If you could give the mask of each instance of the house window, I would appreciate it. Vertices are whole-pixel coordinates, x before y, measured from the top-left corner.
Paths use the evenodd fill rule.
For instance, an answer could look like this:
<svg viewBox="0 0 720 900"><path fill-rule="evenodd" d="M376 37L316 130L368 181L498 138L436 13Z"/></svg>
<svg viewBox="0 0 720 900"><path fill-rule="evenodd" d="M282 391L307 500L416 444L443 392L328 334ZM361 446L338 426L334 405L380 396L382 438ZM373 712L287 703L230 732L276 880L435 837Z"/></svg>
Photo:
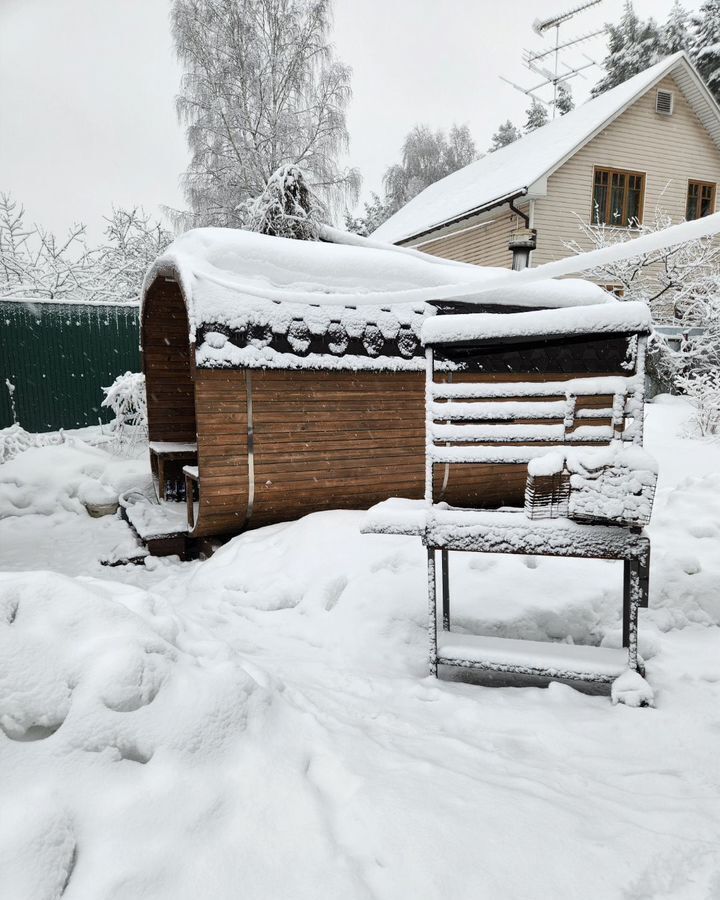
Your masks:
<svg viewBox="0 0 720 900"><path fill-rule="evenodd" d="M713 213L715 206L715 195L716 187L715 183L711 183L696 181L689 181L686 206L686 220L692 220L697 219Z"/></svg>
<svg viewBox="0 0 720 900"><path fill-rule="evenodd" d="M642 217L645 176L641 173L599 168L594 170L593 201L591 220L593 224L604 224L620 227L629 227L641 223Z"/></svg>

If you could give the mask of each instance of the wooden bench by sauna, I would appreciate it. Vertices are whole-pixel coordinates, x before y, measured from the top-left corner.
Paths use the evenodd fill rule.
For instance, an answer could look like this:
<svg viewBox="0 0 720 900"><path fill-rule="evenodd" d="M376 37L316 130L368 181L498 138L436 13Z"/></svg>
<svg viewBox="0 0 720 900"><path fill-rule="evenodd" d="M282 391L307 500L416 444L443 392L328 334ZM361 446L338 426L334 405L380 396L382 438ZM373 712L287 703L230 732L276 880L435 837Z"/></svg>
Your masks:
<svg viewBox="0 0 720 900"><path fill-rule="evenodd" d="M631 460L645 465L644 476L628 482L640 496L623 501L624 482L620 481L612 502L596 510L586 497L573 507L573 476L566 470L565 459L594 459L590 448L604 448L598 458L623 461L626 447L641 447L643 432L645 345L650 328L649 312L643 304L614 302L598 306L508 314L438 316L426 322L422 331L426 350L426 501L389 501L370 510L364 531L421 536L427 549L431 673L436 674L440 665L609 683L627 669L644 672L637 648L638 609L648 601L650 542L642 527L649 517L654 490L653 462L640 450ZM457 633L452 630L449 554L456 551L607 559L623 561L623 650L503 639ZM463 504L444 502L445 485L456 466L475 471L474 486ZM562 461L549 478L542 475L550 452ZM441 603L439 629L436 596L438 554ZM565 478L563 496L553 496L560 486L556 473ZM605 463L591 477L604 477L609 468ZM542 473L528 476L528 465Z"/></svg>

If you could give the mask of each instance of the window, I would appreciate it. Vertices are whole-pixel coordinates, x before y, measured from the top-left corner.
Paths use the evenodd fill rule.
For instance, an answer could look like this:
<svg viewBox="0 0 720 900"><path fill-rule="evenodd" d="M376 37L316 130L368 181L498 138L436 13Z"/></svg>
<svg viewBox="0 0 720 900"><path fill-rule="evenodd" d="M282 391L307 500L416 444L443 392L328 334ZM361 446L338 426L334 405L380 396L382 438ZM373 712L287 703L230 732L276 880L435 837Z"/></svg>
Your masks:
<svg viewBox="0 0 720 900"><path fill-rule="evenodd" d="M622 285L612 284L604 284L600 285L604 290L610 293L619 298L623 298L625 294L625 289Z"/></svg>
<svg viewBox="0 0 720 900"><path fill-rule="evenodd" d="M692 220L697 219L713 213L715 208L715 198L716 184L697 181L689 181L686 206L686 220Z"/></svg>
<svg viewBox="0 0 720 900"><path fill-rule="evenodd" d="M630 227L642 222L642 215L645 177L642 173L596 168L594 172L593 199L591 219L593 224L604 224L620 227Z"/></svg>

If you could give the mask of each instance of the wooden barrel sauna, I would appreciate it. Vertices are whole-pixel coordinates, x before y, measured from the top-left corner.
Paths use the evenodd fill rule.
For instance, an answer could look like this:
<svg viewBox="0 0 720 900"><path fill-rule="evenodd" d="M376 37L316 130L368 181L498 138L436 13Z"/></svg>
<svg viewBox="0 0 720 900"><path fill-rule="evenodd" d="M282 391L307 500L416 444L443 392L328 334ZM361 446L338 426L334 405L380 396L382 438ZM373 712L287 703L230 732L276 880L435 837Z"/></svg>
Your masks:
<svg viewBox="0 0 720 900"><path fill-rule="evenodd" d="M202 229L184 236L157 262L147 277L142 310L142 346L148 398L150 454L159 500L187 503L190 537L228 534L329 509L365 509L393 495L421 499L425 489L425 352L419 338L426 316L456 312L450 304L432 305L432 281L488 278L483 270L392 248L341 247L343 263L359 261L379 279L390 279L390 293L396 296L399 276L411 291L424 293L422 302L368 305L354 303L351 291L346 304L323 305L323 290L306 290L315 270L285 277L292 260L308 258L322 273L325 256L330 279L353 281L335 260L332 244L309 244L227 230ZM508 367L517 366L518 378L553 379L609 370L597 349L573 356L566 344L562 354L490 354L493 359L462 359L462 350L447 353L448 378L461 369L471 378L507 380ZM454 505L495 506L517 501L519 473L451 465L436 472L437 496ZM495 305L484 296L482 308L502 312L530 307L530 300L509 308L505 291ZM296 296L299 283L311 302L284 301L283 279ZM388 255L393 265L388 276L381 271ZM577 282L567 282L566 294L578 292ZM266 285L268 259L272 262L270 287Z"/></svg>

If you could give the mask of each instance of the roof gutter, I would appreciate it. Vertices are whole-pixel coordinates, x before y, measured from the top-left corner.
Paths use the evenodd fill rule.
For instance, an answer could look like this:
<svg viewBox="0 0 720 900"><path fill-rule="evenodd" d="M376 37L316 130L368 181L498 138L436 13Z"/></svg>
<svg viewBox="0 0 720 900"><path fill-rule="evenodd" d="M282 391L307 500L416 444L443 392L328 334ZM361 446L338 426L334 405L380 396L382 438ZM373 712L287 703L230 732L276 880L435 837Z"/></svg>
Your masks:
<svg viewBox="0 0 720 900"><path fill-rule="evenodd" d="M528 187L524 187L518 191L508 194L470 210L460 215L440 222L425 230L404 238L397 242L398 245L402 245L409 241L426 236L440 229L466 220L474 216L501 206L510 203L511 208L528 222L530 221L527 216L516 209L512 205L514 201L528 194Z"/></svg>

